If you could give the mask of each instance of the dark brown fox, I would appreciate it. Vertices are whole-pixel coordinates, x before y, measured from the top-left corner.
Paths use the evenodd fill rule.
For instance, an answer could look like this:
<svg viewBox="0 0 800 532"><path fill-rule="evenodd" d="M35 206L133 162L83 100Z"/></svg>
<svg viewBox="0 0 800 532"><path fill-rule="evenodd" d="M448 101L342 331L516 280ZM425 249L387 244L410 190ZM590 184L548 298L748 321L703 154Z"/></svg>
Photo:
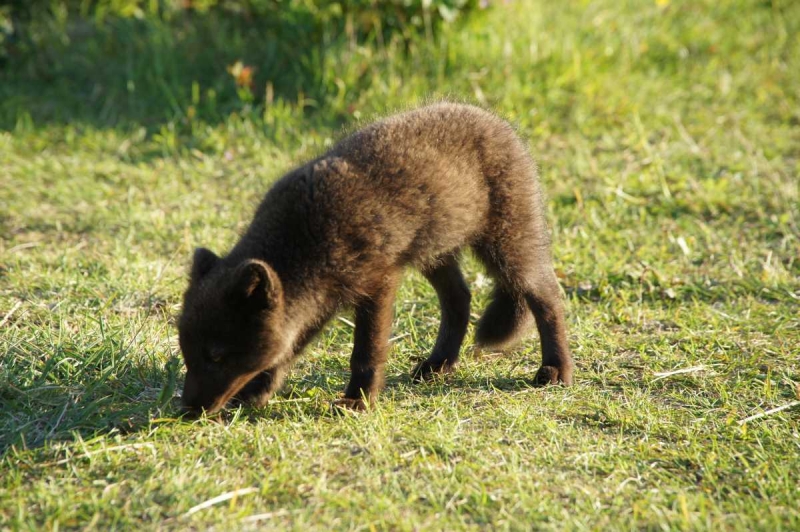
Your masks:
<svg viewBox="0 0 800 532"><path fill-rule="evenodd" d="M573 365L566 337L564 311L550 253L550 242L535 164L510 124L483 110L462 104L440 103L387 118L350 135L324 155L288 173L271 188L257 210L253 221L234 248L223 258L204 248L196 249L179 325L180 345L187 368L183 399L189 411L215 413L233 399L263 405L280 385L294 359L339 308L351 304L356 311L350 382L338 404L359 410L374 401L382 385L396 289L406 266L417 267L434 287L441 306L441 323L433 352L412 371L415 381L449 370L456 364L469 319L470 293L457 263L461 249L470 246L496 282L491 302L477 325L476 342L483 347L502 348L521 338L535 319L541 339L542 361L535 383L572 383Z"/></svg>

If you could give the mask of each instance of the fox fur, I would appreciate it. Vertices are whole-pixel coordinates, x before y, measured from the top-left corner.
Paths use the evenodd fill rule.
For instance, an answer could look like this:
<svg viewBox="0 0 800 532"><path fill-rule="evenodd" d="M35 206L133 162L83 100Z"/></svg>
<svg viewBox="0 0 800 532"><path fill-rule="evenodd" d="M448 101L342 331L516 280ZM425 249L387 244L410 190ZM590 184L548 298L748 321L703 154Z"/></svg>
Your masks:
<svg viewBox="0 0 800 532"><path fill-rule="evenodd" d="M270 188L246 231L228 253L221 257L204 248L196 249L179 325L180 345L187 369L183 400L190 412L218 412L233 398L263 405L280 386L292 362L335 313L348 305L356 310L350 381L339 404L360 410L374 401L382 386L396 290L405 267L417 268L435 289L441 310L439 334L430 355L413 370L413 379L422 380L456 365L470 315L470 292L457 263L461 250L470 247L496 282L491 301L477 324L476 343L489 348L503 348L524 336L535 322L541 341L542 363L535 382L572 384L573 364L567 341L563 303L552 264L549 235L536 166L522 141L507 122L477 107L452 103L438 103L383 119L348 136L323 155L287 173Z"/></svg>

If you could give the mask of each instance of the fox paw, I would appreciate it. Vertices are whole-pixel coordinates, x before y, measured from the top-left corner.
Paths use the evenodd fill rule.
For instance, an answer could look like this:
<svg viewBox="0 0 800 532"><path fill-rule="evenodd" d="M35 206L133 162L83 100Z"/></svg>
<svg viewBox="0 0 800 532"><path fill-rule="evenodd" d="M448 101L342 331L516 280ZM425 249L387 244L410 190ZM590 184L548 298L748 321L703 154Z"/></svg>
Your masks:
<svg viewBox="0 0 800 532"><path fill-rule="evenodd" d="M568 386L572 384L572 368L560 368L553 366L542 366L537 372L536 376L534 378L534 384L538 386L544 386L550 384L562 384Z"/></svg>
<svg viewBox="0 0 800 532"><path fill-rule="evenodd" d="M342 414L365 411L369 409L369 404L362 399L361 398L357 399L343 397L333 401L332 406L333 413Z"/></svg>
<svg viewBox="0 0 800 532"><path fill-rule="evenodd" d="M454 364L447 360L437 361L431 361L430 359L426 359L417 364L417 365L412 371L411 375L414 382L429 381L437 375L446 374L452 372L455 366Z"/></svg>

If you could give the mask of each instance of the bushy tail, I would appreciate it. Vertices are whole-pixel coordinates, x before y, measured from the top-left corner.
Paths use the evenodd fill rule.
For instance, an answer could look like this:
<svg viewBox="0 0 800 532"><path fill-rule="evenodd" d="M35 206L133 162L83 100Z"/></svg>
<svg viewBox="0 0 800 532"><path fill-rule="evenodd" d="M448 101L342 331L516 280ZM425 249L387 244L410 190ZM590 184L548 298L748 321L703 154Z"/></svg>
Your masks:
<svg viewBox="0 0 800 532"><path fill-rule="evenodd" d="M533 323L533 317L523 295L513 293L501 287L496 287L493 292L491 301L478 323L475 338L476 343L484 348L499 349L509 347L521 339L529 330Z"/></svg>

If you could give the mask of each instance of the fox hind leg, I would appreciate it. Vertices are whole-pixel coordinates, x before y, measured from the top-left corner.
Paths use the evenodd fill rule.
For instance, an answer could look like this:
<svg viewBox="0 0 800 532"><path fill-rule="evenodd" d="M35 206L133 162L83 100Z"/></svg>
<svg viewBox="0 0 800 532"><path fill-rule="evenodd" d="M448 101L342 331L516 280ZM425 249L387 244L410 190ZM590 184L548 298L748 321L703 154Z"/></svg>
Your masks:
<svg viewBox="0 0 800 532"><path fill-rule="evenodd" d="M422 272L434 288L440 303L441 313L441 319L436 342L431 354L427 359L419 363L412 372L412 377L415 381L419 381L428 379L437 373L444 373L450 371L458 361L460 349L467 329L469 317L471 294L464 280L455 255L449 255L436 265Z"/></svg>

